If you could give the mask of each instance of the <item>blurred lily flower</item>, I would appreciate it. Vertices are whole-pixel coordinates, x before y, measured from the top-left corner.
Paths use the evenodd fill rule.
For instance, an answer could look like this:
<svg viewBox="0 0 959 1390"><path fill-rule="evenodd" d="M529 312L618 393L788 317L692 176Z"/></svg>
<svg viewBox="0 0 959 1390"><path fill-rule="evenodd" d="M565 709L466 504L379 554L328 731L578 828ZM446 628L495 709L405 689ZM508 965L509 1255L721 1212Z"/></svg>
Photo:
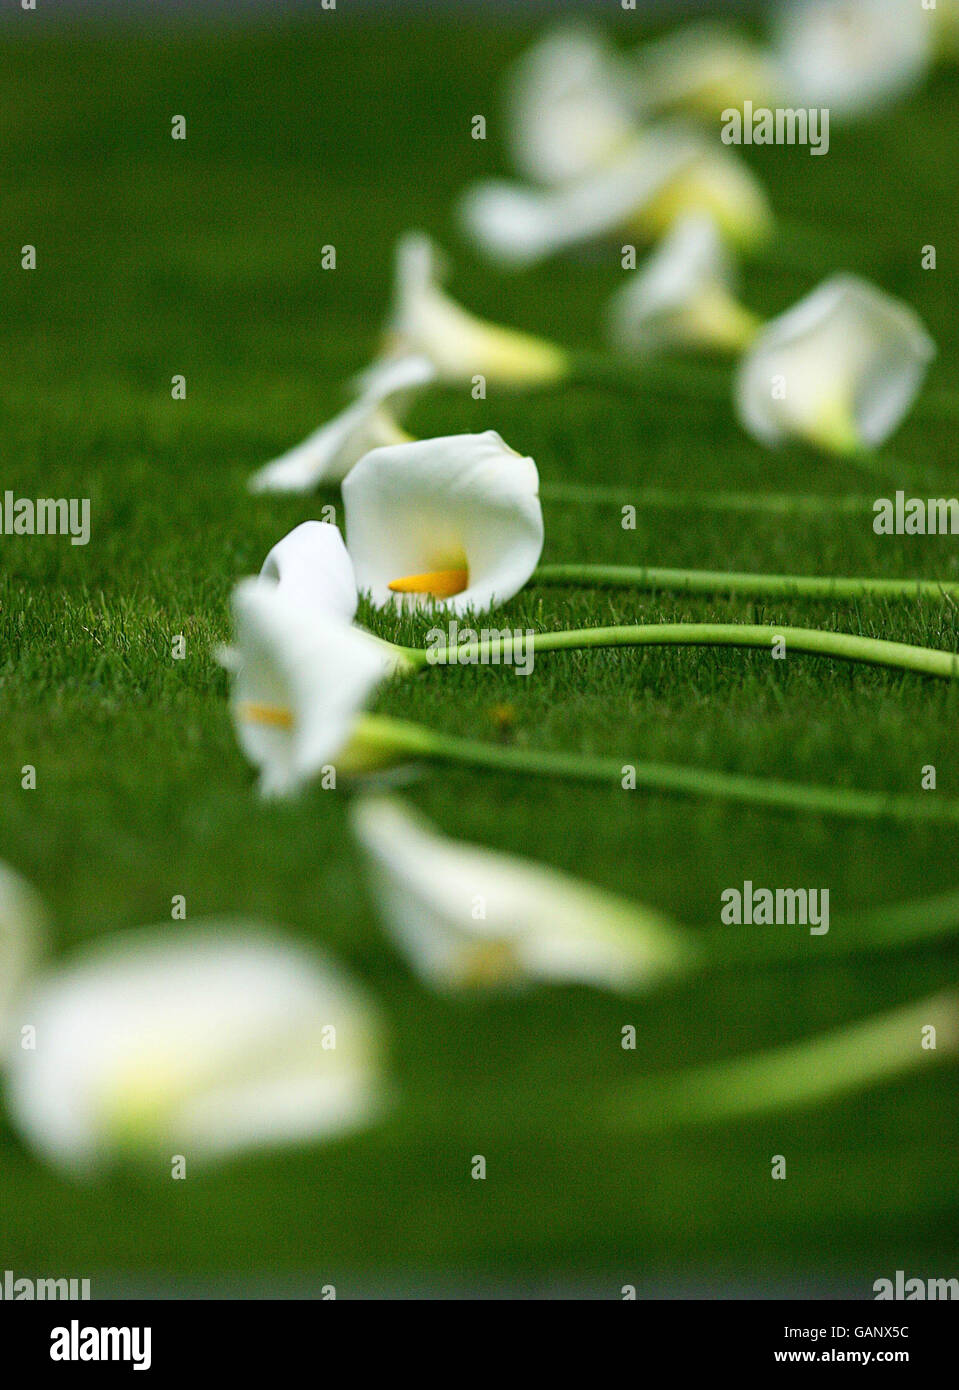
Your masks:
<svg viewBox="0 0 959 1390"><path fill-rule="evenodd" d="M352 826L369 864L371 889L389 930L420 976L435 988L498 987L549 981L585 983L617 991L637 990L689 965L694 955L683 934L665 918L549 868L443 837L392 797L374 796L359 800L352 809Z"/></svg>
<svg viewBox="0 0 959 1390"><path fill-rule="evenodd" d="M844 273L830 278L789 311L765 325L740 364L735 389L738 412L745 428L763 443L776 444L794 435L832 452L847 453L882 443L902 419L916 395L936 348L914 311L860 278Z"/></svg>
<svg viewBox="0 0 959 1390"><path fill-rule="evenodd" d="M506 124L513 161L520 173L538 183L553 184L577 179L609 163L635 134L635 120L631 102L623 89L621 67L598 31L581 24L563 24L549 31L523 55L507 82Z"/></svg>
<svg viewBox="0 0 959 1390"><path fill-rule="evenodd" d="M742 349L752 340L759 328L759 320L739 303L732 292L734 277L732 264L714 222L709 217L691 214L678 221L665 239L611 300L608 313L610 337L619 348L641 354L665 348L703 348Z"/></svg>
<svg viewBox="0 0 959 1390"><path fill-rule="evenodd" d="M253 1148L331 1138L368 1124L380 1110L381 1028L372 1006L352 983L319 955L250 925L210 922L178 937L167 926L110 938L87 948L69 964L37 978L19 1012L36 1029L37 1049L12 1048L7 1057L7 1100L15 1125L39 1154L60 1168L82 1175L92 1173L116 1158L211 1160Z"/></svg>
<svg viewBox="0 0 959 1390"><path fill-rule="evenodd" d="M358 463L343 484L347 544L360 592L369 591L374 604L441 604L456 613L485 609L509 599L523 587L539 560L545 536L535 462L512 451L495 431L439 438L374 450Z"/></svg>
<svg viewBox="0 0 959 1390"><path fill-rule="evenodd" d="M11 1017L13 1003L41 954L46 937L46 915L40 900L30 885L4 863L0 862L0 1042L4 1041Z"/></svg>
<svg viewBox="0 0 959 1390"><path fill-rule="evenodd" d="M386 402L392 403L431 381L436 373L430 362L421 357L408 356L382 363L363 380L360 397L333 419L323 425L299 445L261 468L250 478L249 487L254 492L305 492L322 484L340 482L359 458L373 447L403 441L410 438L397 423Z"/></svg>
<svg viewBox="0 0 959 1390"><path fill-rule="evenodd" d="M804 106L822 106L837 114L859 115L886 106L914 89L923 81L931 64L934 44L932 12L911 0L793 0L779 7L774 42L791 101Z"/></svg>
<svg viewBox="0 0 959 1390"><path fill-rule="evenodd" d="M348 624L354 620L358 604L358 594L353 566L340 531L335 525L311 520L300 524L272 548L264 561L260 574L263 580L272 581L286 593L294 595L313 611L339 618Z"/></svg>
<svg viewBox="0 0 959 1390"><path fill-rule="evenodd" d="M302 593L258 579L241 580L233 592L235 643L219 657L232 675L231 712L240 747L260 773L260 792L267 797L292 795L329 765L345 772L360 770L372 754L352 737L363 707L381 681L394 672L402 659L399 649L315 607Z"/></svg>
<svg viewBox="0 0 959 1390"><path fill-rule="evenodd" d="M643 111L687 110L708 119L717 118L723 110L749 99L756 105L773 104L782 91L781 77L774 56L723 21L710 20L683 25L662 38L642 45L631 57L636 102Z"/></svg>
<svg viewBox="0 0 959 1390"><path fill-rule="evenodd" d="M394 305L387 331L386 355L362 381L374 380L392 358L427 358L441 382L470 383L475 375L482 375L489 383L520 387L555 381L569 374L569 357L560 347L541 338L477 319L449 297L441 287L442 269L432 242L422 233L409 233L400 240L397 250Z"/></svg>
<svg viewBox="0 0 959 1390"><path fill-rule="evenodd" d="M495 179L477 183L462 197L458 211L465 230L482 252L509 267L530 265L568 248L621 232L652 241L665 233L680 218L691 211L709 214L729 241L749 246L767 234L772 220L765 194L746 165L727 149L706 144L693 132L661 128L642 137L617 161L579 181L546 191Z"/></svg>

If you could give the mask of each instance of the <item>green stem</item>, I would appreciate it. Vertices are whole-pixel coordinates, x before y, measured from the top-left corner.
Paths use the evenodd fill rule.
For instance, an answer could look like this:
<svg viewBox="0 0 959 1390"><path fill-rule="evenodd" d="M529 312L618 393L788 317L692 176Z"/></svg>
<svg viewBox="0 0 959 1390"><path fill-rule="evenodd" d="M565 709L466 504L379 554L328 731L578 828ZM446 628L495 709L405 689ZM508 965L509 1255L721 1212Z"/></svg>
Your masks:
<svg viewBox="0 0 959 1390"><path fill-rule="evenodd" d="M825 1103L954 1057L959 1048L959 995L947 993L805 1040L745 1057L705 1065L616 1087L602 1106L603 1117L616 1128L649 1133L683 1125L740 1120L800 1107ZM931 1025L936 1031L936 1047L923 1048L924 1030Z"/></svg>
<svg viewBox="0 0 959 1390"><path fill-rule="evenodd" d="M922 579L852 578L744 573L615 565L551 564L541 566L534 572L533 581L543 584L617 587L689 593L721 593L742 595L753 598L777 598L857 599L870 597L909 598L959 596L959 582Z"/></svg>
<svg viewBox="0 0 959 1390"><path fill-rule="evenodd" d="M518 664L542 652L584 650L602 648L659 646L733 647L771 651L774 643L784 641L786 653L812 654L950 679L959 675L959 656L949 652L892 641L818 629L718 623L681 623L677 624L650 624L589 628L523 636L492 637L437 649L403 649L419 668L436 665L513 664L514 649Z"/></svg>
<svg viewBox="0 0 959 1390"><path fill-rule="evenodd" d="M413 757L476 770L558 778L624 790L628 774L630 788L712 798L779 810L796 811L853 819L959 824L959 802L891 793L862 791L791 782L673 764L640 762L498 745L441 733L420 725L384 716L364 716L357 724L357 740L384 762Z"/></svg>
<svg viewBox="0 0 959 1390"><path fill-rule="evenodd" d="M866 496L785 494L750 492L703 492L652 487L637 489L598 484L545 483L540 485L540 496L545 501L566 502L589 505L611 505L619 507L629 504L637 508L688 509L724 512L764 513L786 515L801 513L814 515L863 514L871 512L874 499Z"/></svg>

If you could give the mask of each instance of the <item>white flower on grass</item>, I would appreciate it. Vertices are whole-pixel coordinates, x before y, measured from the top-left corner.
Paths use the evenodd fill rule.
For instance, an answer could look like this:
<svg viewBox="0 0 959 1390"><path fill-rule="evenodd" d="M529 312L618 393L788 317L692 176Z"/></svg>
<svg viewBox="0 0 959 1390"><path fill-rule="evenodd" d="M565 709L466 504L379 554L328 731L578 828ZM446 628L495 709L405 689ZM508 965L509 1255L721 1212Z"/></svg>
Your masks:
<svg viewBox="0 0 959 1390"><path fill-rule="evenodd" d="M272 581L287 594L296 596L314 612L340 618L347 623L353 622L358 604L358 596L353 566L339 529L330 523L307 521L299 525L272 548L265 559L260 573L263 580Z"/></svg>
<svg viewBox="0 0 959 1390"><path fill-rule="evenodd" d="M542 981L577 982L620 991L639 989L689 964L693 954L682 933L653 911L629 903L544 866L445 838L394 799L377 795L357 801L352 811L352 826L368 861L371 889L387 927L418 973L430 984L443 990L472 986L494 987Z"/></svg>
<svg viewBox="0 0 959 1390"><path fill-rule="evenodd" d="M640 138L616 162L576 182L554 190L543 190L500 180L485 180L468 189L460 201L459 215L466 232L483 253L509 267L531 265L571 247L619 233L650 240L660 236L689 211L709 214L729 241L748 246L766 234L771 220L765 195L746 165L723 147L706 146L697 134L681 129L659 129Z"/></svg>
<svg viewBox="0 0 959 1390"><path fill-rule="evenodd" d="M739 304L732 291L735 278L732 263L712 218L692 213L679 221L661 244L610 301L608 313L610 338L621 349L642 353L668 347L742 349L755 335L760 321Z"/></svg>
<svg viewBox="0 0 959 1390"><path fill-rule="evenodd" d="M128 933L89 946L69 963L38 977L18 1010L37 1031L37 1049L11 1048L7 1055L7 1100L14 1123L34 1150L58 1167L83 1175L120 1158L142 1157L169 1166L171 1155L183 1155L188 1165L254 1148L328 1139L370 1123L380 1107L380 1026L373 1008L353 984L319 955L251 925L209 922L180 937L164 927Z"/></svg>
<svg viewBox="0 0 959 1390"><path fill-rule="evenodd" d="M802 301L764 327L740 364L735 386L737 410L744 427L762 442L774 445L793 435L832 452L847 453L881 444L900 422L918 391L936 348L913 309L857 277L841 273L828 279Z"/></svg>
<svg viewBox="0 0 959 1390"><path fill-rule="evenodd" d="M542 551L544 532L536 465L509 448L494 430L483 434L443 437L372 451L355 467L343 485L347 543L360 592L369 592L375 605L437 602L457 613L485 609L508 600L522 588L534 570Z"/></svg>
<svg viewBox="0 0 959 1390"><path fill-rule="evenodd" d="M387 330L387 357L361 380L372 380L392 358L414 356L429 359L440 381L469 384L476 375L482 375L490 383L520 387L555 381L567 376L570 364L567 354L556 345L539 338L478 319L451 299L440 286L443 270L432 242L422 233L409 233L401 239L397 247L394 304Z"/></svg>
<svg viewBox="0 0 959 1390"><path fill-rule="evenodd" d="M46 935L46 915L37 894L22 878L6 865L0 861L0 1042L4 1041L11 1020L13 1005L19 992L42 952Z"/></svg>
<svg viewBox="0 0 959 1390"><path fill-rule="evenodd" d="M422 357L410 355L382 363L365 377L359 398L297 446L257 471L248 482L253 492L304 492L326 483L339 483L361 456L372 448L405 440L410 437L398 425L386 403L390 401L394 409L398 401L435 378L436 372L431 363Z"/></svg>
<svg viewBox="0 0 959 1390"><path fill-rule="evenodd" d="M634 113L623 87L620 66L600 34L585 25L564 24L549 31L523 55L507 81L506 125L513 161L523 176L545 184L560 183L586 175L610 161L631 139L635 132Z"/></svg>
<svg viewBox="0 0 959 1390"><path fill-rule="evenodd" d="M774 41L791 102L807 107L826 107L836 114L860 115L884 106L914 90L924 80L931 63L934 44L933 12L912 0L793 0L780 7Z"/></svg>
<svg viewBox="0 0 959 1390"><path fill-rule="evenodd" d="M362 751L350 741L361 712L379 683L396 669L397 649L304 600L304 596L259 579L246 579L235 587L233 601L235 644L220 656L232 676L231 711L240 747L260 773L260 790L264 796L285 796L296 792L329 765L347 772L361 766Z"/></svg>
<svg viewBox="0 0 959 1390"><path fill-rule="evenodd" d="M716 19L683 25L662 38L642 45L630 57L635 86L635 100L640 109L655 111L678 109L693 112L706 118L717 118L728 106L740 106L748 98L756 106L774 103L781 92L781 77L773 54L758 46L732 26Z"/></svg>

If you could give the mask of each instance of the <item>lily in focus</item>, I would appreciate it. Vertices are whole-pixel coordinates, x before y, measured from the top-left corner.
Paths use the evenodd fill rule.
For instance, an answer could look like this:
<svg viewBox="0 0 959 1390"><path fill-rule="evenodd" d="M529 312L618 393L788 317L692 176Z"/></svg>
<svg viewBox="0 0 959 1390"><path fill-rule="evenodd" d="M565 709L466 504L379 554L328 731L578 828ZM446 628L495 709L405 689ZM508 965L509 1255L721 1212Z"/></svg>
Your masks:
<svg viewBox="0 0 959 1390"><path fill-rule="evenodd" d="M627 352L646 353L666 348L740 350L749 344L759 330L760 320L737 301L734 292L735 275L732 262L712 218L691 214L679 221L645 263L612 298L607 310L609 335L614 345Z"/></svg>
<svg viewBox="0 0 959 1390"><path fill-rule="evenodd" d="M524 586L537 564L543 547L544 527L536 463L510 449L495 431L480 434L443 437L372 451L356 466L343 485L347 543L359 590L370 594L374 605L438 604L456 613L486 609L510 599Z"/></svg>
<svg viewBox="0 0 959 1390"><path fill-rule="evenodd" d="M776 445L793 436L833 453L852 453L881 444L895 429L916 397L936 347L913 309L856 276L841 273L828 279L790 310L766 324L739 365L735 386L736 409L745 428L764 444Z"/></svg>
<svg viewBox="0 0 959 1390"><path fill-rule="evenodd" d="M165 1162L180 1154L188 1163L220 1159L245 1150L333 1138L369 1124L382 1109L382 1028L372 1004L350 980L320 955L252 924L211 922L193 927L187 937L172 936L168 927L129 932L86 947L68 963L37 976L17 1011L41 1040L35 1050L12 1046L6 1054L6 1099L14 1124L32 1148L55 1166L77 1176L90 1175L119 1159Z"/></svg>
<svg viewBox="0 0 959 1390"><path fill-rule="evenodd" d="M369 867L371 887L388 929L419 975L440 991L472 987L493 988L547 982L583 983L617 991L640 990L693 965L697 954L685 935L666 918L547 867L443 837L394 797L366 796L354 803L350 820Z"/></svg>

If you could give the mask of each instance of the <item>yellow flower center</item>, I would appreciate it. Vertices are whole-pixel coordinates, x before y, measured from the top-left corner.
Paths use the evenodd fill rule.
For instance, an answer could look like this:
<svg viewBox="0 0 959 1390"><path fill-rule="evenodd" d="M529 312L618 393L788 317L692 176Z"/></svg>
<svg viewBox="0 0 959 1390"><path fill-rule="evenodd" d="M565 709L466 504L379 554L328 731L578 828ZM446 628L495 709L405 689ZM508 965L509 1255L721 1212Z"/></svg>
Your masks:
<svg viewBox="0 0 959 1390"><path fill-rule="evenodd" d="M520 964L515 948L509 940L493 939L465 947L460 955L459 966L461 983L465 986L486 987L495 986L516 978L520 973Z"/></svg>
<svg viewBox="0 0 959 1390"><path fill-rule="evenodd" d="M460 594L468 587L469 577L467 569L457 569L439 570L395 579L389 583L388 587L392 592L404 594L422 594L440 598L446 598Z"/></svg>
<svg viewBox="0 0 959 1390"><path fill-rule="evenodd" d="M238 708L238 714L243 720L267 726L289 730L293 728L293 716L291 711L285 707L253 702L242 702Z"/></svg>

